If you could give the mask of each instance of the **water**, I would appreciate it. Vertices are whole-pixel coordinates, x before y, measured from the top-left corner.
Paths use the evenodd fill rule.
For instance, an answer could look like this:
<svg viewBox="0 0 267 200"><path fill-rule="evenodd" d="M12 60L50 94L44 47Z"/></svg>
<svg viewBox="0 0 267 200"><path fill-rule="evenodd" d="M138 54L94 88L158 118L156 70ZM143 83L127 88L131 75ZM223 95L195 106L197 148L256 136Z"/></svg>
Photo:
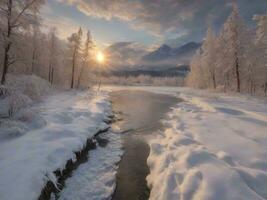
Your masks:
<svg viewBox="0 0 267 200"><path fill-rule="evenodd" d="M134 91L122 90L124 91L113 92L111 95L111 99L113 107L113 110L119 120L113 124L113 128L121 130L123 142L124 154L120 163L117 176L117 187L112 199L113 200L145 200L149 198L149 194L150 192L146 182L146 177L149 173L149 169L146 162L149 154L149 147L147 143L150 137L158 131L161 127L160 121L170 109L170 107L176 104L179 100L176 98L171 96L139 91Z"/></svg>

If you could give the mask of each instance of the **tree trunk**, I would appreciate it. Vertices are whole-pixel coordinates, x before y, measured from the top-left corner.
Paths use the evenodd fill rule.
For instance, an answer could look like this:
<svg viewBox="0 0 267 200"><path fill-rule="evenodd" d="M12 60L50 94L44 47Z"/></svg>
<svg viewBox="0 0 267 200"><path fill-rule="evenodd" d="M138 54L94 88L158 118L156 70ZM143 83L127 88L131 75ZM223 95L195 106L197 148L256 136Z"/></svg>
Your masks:
<svg viewBox="0 0 267 200"><path fill-rule="evenodd" d="M1 84L4 85L6 80L6 75L8 71L9 61L9 57L10 43L8 43L8 44L4 51L4 56L3 69L2 73Z"/></svg>
<svg viewBox="0 0 267 200"><path fill-rule="evenodd" d="M213 73L212 76L213 84L213 88L216 89L217 85L216 87L216 82L215 73Z"/></svg>
<svg viewBox="0 0 267 200"><path fill-rule="evenodd" d="M236 52L235 55L235 71L236 75L237 87L237 91L239 94L241 90L240 89L240 77L239 66L239 62L238 57Z"/></svg>
<svg viewBox="0 0 267 200"><path fill-rule="evenodd" d="M34 74L35 70L35 66L36 54L35 50L33 50L32 59L31 73L32 74Z"/></svg>
<svg viewBox="0 0 267 200"><path fill-rule="evenodd" d="M52 63L50 59L49 69L48 74L48 80L50 84L51 82L51 75Z"/></svg>
<svg viewBox="0 0 267 200"><path fill-rule="evenodd" d="M53 85L54 81L54 68L52 68L51 71L51 85Z"/></svg>
<svg viewBox="0 0 267 200"><path fill-rule="evenodd" d="M75 61L76 53L76 49L75 49L73 54L72 67L72 74L71 85L71 89L75 88L74 87L74 79L75 75L74 77L75 69Z"/></svg>
<svg viewBox="0 0 267 200"><path fill-rule="evenodd" d="M8 2L8 6L7 23L7 43L5 48L4 49L4 55L3 68L1 80L1 84L4 85L5 83L6 77L7 72L8 74L8 68L10 63L9 62L9 53L11 45L10 38L12 32L11 21L11 16L13 4L13 0L9 0Z"/></svg>

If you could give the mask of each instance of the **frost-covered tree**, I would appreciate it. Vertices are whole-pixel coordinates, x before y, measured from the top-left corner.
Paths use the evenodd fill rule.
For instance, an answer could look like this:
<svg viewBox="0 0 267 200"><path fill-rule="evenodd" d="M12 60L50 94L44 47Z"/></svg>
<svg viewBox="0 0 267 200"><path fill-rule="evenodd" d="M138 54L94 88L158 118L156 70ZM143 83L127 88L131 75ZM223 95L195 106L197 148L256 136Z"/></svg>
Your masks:
<svg viewBox="0 0 267 200"><path fill-rule="evenodd" d="M77 65L79 55L80 55L81 46L82 34L82 30L80 27L77 33L73 33L68 39L69 43L69 47L72 55L71 56L72 71L71 80L71 88L74 88L75 86L75 79L76 75L75 73Z"/></svg>
<svg viewBox="0 0 267 200"><path fill-rule="evenodd" d="M38 14L38 10L34 9L33 14L34 15L33 18L34 19L32 23L32 51L31 62L31 66L30 73L32 74L36 73L37 69L36 70L38 63L38 55L40 50L39 39L38 35L39 36L41 35L40 26L40 18Z"/></svg>
<svg viewBox="0 0 267 200"><path fill-rule="evenodd" d="M251 67L251 63L249 63L249 49L251 49L251 43L246 41L252 41L250 33L239 14L238 8L236 3L233 3L233 8L232 12L226 21L217 38L210 27L208 30L206 38L201 48L201 51L196 56L191 64L190 83L194 83L194 86L198 85L201 88L209 88L212 86L215 90L218 85L220 89L223 85L224 91L230 90L234 90L241 93L241 89L246 87L245 77L249 74L247 65ZM191 80L196 79L198 80Z"/></svg>
<svg viewBox="0 0 267 200"><path fill-rule="evenodd" d="M190 64L190 72L188 76L187 77L186 84L193 87L198 88L204 89L202 88L207 88L206 82L204 76L203 68L202 63L202 50L199 50L194 56Z"/></svg>
<svg viewBox="0 0 267 200"><path fill-rule="evenodd" d="M33 13L38 11L40 6L43 2L43 0L0 0L0 16L1 16L0 20L3 25L0 29L3 39L4 37L3 54L3 67L1 79L1 84L5 84L6 75L8 71L9 66L16 62L16 58L11 56L10 52L14 42L16 41L14 37L18 37L19 33L23 31L23 30L34 22L34 17Z"/></svg>
<svg viewBox="0 0 267 200"><path fill-rule="evenodd" d="M48 79L51 84L53 84L54 79L54 75L55 69L57 65L58 49L56 33L56 28L54 27L52 27L49 34L49 66L48 75Z"/></svg>
<svg viewBox="0 0 267 200"><path fill-rule="evenodd" d="M215 90L217 85L216 82L216 62L215 64L216 56L216 37L211 28L208 28L207 35L205 40L202 46L202 50L203 52L201 56L201 63L204 73L204 77L203 77L207 83L206 83L209 88L210 84Z"/></svg>
<svg viewBox="0 0 267 200"><path fill-rule="evenodd" d="M82 64L78 78L78 88L81 84L81 82L84 75L87 74L88 70L85 69L88 69L90 62L92 59L92 51L94 47L94 45L91 33L88 29L87 33L86 42L85 40L84 48L82 52Z"/></svg>
<svg viewBox="0 0 267 200"><path fill-rule="evenodd" d="M238 8L236 3L234 3L233 6L233 10L231 14L224 25L222 30L220 34L221 48L224 51L223 56L224 54L224 59L223 63L221 63L224 67L224 72L223 70L224 76L225 78L229 78L231 82L232 80L230 79L234 79L236 83L236 92L240 92L241 90L241 70L242 64L241 66L241 61L244 55L244 50L245 38L244 34L246 31L246 27L239 13Z"/></svg>
<svg viewBox="0 0 267 200"><path fill-rule="evenodd" d="M254 19L257 23L257 27L255 43L255 52L254 57L256 61L255 65L257 68L258 73L257 74L257 81L259 84L263 89L265 94L267 94L267 15L262 15L264 16L255 16Z"/></svg>

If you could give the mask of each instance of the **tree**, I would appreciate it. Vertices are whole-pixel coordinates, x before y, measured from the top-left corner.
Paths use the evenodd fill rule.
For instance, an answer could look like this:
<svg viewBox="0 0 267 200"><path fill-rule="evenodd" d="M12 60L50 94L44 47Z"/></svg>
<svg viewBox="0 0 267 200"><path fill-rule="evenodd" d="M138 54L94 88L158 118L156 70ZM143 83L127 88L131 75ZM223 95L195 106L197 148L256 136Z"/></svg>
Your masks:
<svg viewBox="0 0 267 200"><path fill-rule="evenodd" d="M53 84L54 78L54 71L57 64L58 49L56 33L56 28L54 27L52 27L49 34L49 66L48 75L48 79L51 84Z"/></svg>
<svg viewBox="0 0 267 200"><path fill-rule="evenodd" d="M93 52L91 52L94 47L94 46L91 33L88 29L87 34L87 36L84 47L82 54L82 64L80 72L78 79L78 87L80 86L82 78L83 75L86 67L88 67L89 63L89 62L92 58L91 59L92 53Z"/></svg>
<svg viewBox="0 0 267 200"><path fill-rule="evenodd" d="M204 74L207 78L206 79L208 87L211 83L214 89L216 89L217 84L216 83L216 73L215 68L216 68L215 64L216 56L216 39L215 35L210 27L209 27L207 31L207 35L205 41L202 46L202 50L203 52L201 57Z"/></svg>
<svg viewBox="0 0 267 200"><path fill-rule="evenodd" d="M70 47L71 53L72 51L72 56L71 60L72 66L71 85L71 88L74 88L75 84L75 71L78 58L80 53L81 45L82 34L82 30L80 27L77 33L73 33L68 39Z"/></svg>
<svg viewBox="0 0 267 200"><path fill-rule="evenodd" d="M267 15L262 15L264 16L255 16L254 19L257 23L257 27L255 43L255 53L256 59L254 59L258 62L254 63L258 70L257 79L261 87L263 87L265 95L266 93L267 95Z"/></svg>
<svg viewBox="0 0 267 200"><path fill-rule="evenodd" d="M204 75L202 63L202 51L201 49L197 51L197 52L192 59L191 63L190 64L190 72L188 76L187 77L186 84L193 87L198 88L206 88L206 82L204 78Z"/></svg>
<svg viewBox="0 0 267 200"><path fill-rule="evenodd" d="M225 52L224 53L224 65L228 67L224 69L224 74L225 74L227 78L231 79L232 76L235 79L236 83L236 92L241 92L241 87L240 70L241 64L240 62L243 56L244 51L243 53L244 48L243 44L245 44L243 38L244 40L244 35L246 27L242 19L239 14L238 8L236 3L233 3L233 10L231 14L224 25L222 30L220 34L220 39L222 47Z"/></svg>
<svg viewBox="0 0 267 200"><path fill-rule="evenodd" d="M38 35L42 34L41 33L40 28L40 19L38 15L38 10L34 9L33 14L34 15L33 18L34 19L32 25L32 51L31 62L31 66L30 73L32 74L36 73L36 68L38 57L37 59L39 47L38 42Z"/></svg>
<svg viewBox="0 0 267 200"><path fill-rule="evenodd" d="M4 38L4 55L3 68L1 80L1 84L5 84L6 75L8 71L9 66L15 62L17 58L13 58L10 56L10 52L13 40L15 30L17 32L23 29L24 29L31 24L34 20L32 16L33 11L38 11L39 6L42 4L43 0L1 0L0 3L0 7L1 17L5 26L4 28L1 28L1 32Z"/></svg>

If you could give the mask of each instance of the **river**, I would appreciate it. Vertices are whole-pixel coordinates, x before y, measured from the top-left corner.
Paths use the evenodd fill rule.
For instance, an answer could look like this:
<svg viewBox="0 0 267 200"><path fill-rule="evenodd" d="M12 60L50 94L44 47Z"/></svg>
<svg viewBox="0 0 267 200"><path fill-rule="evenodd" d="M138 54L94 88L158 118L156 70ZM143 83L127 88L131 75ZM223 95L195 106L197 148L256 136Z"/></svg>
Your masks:
<svg viewBox="0 0 267 200"><path fill-rule="evenodd" d="M176 98L171 96L152 93L142 91L122 90L122 91L111 92L111 99L114 113L115 113L117 120L113 125L113 129L121 130L122 135L124 154L119 164L119 167L117 175L117 186L114 194L112 200L145 200L149 198L149 194L150 192L146 182L146 177L149 173L149 169L146 162L149 154L149 146L148 144L149 138L154 137L162 127L160 120L164 117L169 110L171 106L175 105L179 100Z"/></svg>

